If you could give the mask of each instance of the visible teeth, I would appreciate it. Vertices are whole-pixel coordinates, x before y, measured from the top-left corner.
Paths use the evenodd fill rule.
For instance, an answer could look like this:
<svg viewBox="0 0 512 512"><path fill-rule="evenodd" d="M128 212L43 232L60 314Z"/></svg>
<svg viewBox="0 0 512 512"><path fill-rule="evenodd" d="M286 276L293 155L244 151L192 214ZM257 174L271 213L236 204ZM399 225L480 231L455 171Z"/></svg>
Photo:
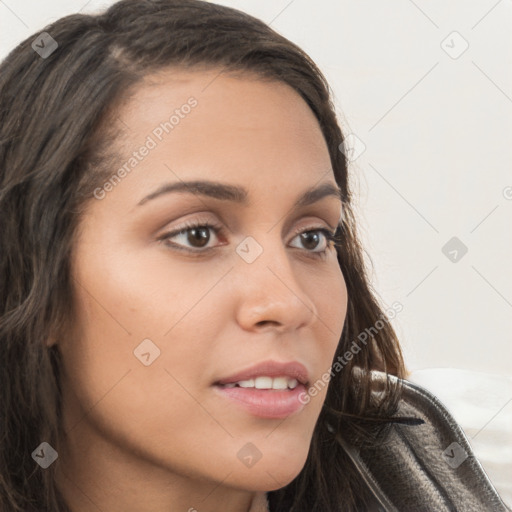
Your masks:
<svg viewBox="0 0 512 512"><path fill-rule="evenodd" d="M282 390L288 388L288 378L284 377L277 377L273 379L271 387L274 389L278 389Z"/></svg>
<svg viewBox="0 0 512 512"><path fill-rule="evenodd" d="M294 389L298 384L298 383L297 379L290 379L288 382L288 386L290 389Z"/></svg>
<svg viewBox="0 0 512 512"><path fill-rule="evenodd" d="M261 376L263 377L257 377L254 381L254 387L257 389L268 389L272 388L273 380L271 377L265 377Z"/></svg>
<svg viewBox="0 0 512 512"><path fill-rule="evenodd" d="M297 379L282 376L273 378L268 376L259 376L254 379L239 381L235 383L226 384L223 386L231 388L237 386L244 388L268 389L283 390L296 388L298 384Z"/></svg>

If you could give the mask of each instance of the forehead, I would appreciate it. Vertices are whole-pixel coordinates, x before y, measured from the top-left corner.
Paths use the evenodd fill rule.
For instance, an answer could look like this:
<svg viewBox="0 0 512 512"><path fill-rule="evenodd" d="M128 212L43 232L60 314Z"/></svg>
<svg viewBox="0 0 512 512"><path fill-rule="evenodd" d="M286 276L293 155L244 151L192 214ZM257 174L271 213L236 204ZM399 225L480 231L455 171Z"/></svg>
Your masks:
<svg viewBox="0 0 512 512"><path fill-rule="evenodd" d="M254 72L231 72L216 68L193 68L189 69L169 68L147 75L136 86L125 114L143 117L150 113L144 108L158 104L161 110L159 114L164 114L166 108L172 108L186 101L192 94L202 106L202 111L205 115L223 112L228 118L235 114L247 116L247 123L260 121L272 110L277 115L289 114L290 118L295 113L309 116L311 120L315 119L313 114L298 92L284 82L261 77Z"/></svg>
<svg viewBox="0 0 512 512"><path fill-rule="evenodd" d="M147 76L136 88L134 93L121 110L119 117L134 134L138 132L150 133L161 123L169 120L174 112L180 116L179 122L172 127L172 137L167 137L167 142L191 142L191 138L197 143L205 144L221 141L229 143L235 135L232 145L244 138L253 139L253 144L272 141L274 146L281 144L283 149L287 148L286 141L304 146L304 150L323 151L327 149L316 117L298 92L284 82L263 79L252 73L232 75L217 69L189 70L170 69ZM181 112L192 97L198 104L188 113Z"/></svg>
<svg viewBox="0 0 512 512"><path fill-rule="evenodd" d="M188 70L170 69L145 77L118 111L118 119L124 126L125 137L120 140L120 165L132 159L134 150L145 145L151 139L151 148L130 174L131 186L140 189L140 196L164 182L207 178L213 180L242 184L248 189L265 193L270 187L285 194L288 189L295 196L295 189L302 190L330 178L334 182L328 150L317 119L303 98L291 87L283 82L264 80L253 74L228 74L218 69Z"/></svg>

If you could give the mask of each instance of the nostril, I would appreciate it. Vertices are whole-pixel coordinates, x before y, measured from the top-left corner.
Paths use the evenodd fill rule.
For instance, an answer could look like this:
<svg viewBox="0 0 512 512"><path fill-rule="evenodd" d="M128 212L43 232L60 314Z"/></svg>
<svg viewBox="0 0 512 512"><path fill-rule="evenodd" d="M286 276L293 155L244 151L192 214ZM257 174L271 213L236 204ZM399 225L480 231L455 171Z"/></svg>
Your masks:
<svg viewBox="0 0 512 512"><path fill-rule="evenodd" d="M273 321L261 321L256 324L258 326L266 326L268 324L276 326L280 325L279 324L279 322Z"/></svg>

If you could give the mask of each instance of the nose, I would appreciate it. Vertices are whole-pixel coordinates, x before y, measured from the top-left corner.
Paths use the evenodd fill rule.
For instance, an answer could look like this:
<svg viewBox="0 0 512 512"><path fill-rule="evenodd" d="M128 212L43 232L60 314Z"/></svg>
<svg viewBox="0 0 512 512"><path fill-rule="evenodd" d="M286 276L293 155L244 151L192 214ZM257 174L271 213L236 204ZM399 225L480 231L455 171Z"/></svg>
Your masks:
<svg viewBox="0 0 512 512"><path fill-rule="evenodd" d="M306 274L306 270L302 269L299 274L299 267L293 265L286 247L281 243L275 243L269 234L261 244L249 237L237 247L237 253L241 255L236 264L236 268L231 273L235 288L234 292L237 299L237 315L240 326L247 330L261 329L269 326L280 331L292 331L301 327L308 326L318 319L317 309L313 298L305 285L311 277Z"/></svg>

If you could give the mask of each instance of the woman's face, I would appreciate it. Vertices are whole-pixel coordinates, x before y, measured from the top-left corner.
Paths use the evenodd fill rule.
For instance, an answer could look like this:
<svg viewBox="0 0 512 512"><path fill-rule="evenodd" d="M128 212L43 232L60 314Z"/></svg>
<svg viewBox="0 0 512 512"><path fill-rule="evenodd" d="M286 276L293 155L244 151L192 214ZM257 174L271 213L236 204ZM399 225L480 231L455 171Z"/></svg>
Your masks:
<svg viewBox="0 0 512 512"><path fill-rule="evenodd" d="M302 470L327 389L321 375L329 371L345 319L347 300L346 287L334 249L322 230L335 231L342 212L340 199L334 193L310 196L311 201L295 204L307 191L328 184L337 189L326 144L316 119L304 100L284 83L230 77L217 71L166 71L152 76L118 112L119 125L127 134L119 143L120 159L107 184L101 182L81 221L71 262L77 314L70 337L58 341L63 359L64 418L69 440L70 460L80 460L76 451L85 444L90 458L97 452L88 477L91 481L110 463L112 471L104 475L105 491L113 490L123 475L140 473L141 479L165 475L170 486L187 481L206 484L254 491L278 489L288 483ZM324 384L305 406L297 397L299 388L279 391L220 386L216 383L266 361L303 364L309 385ZM257 375L299 377L292 368L259 368ZM188 188L183 184L196 180L211 182L210 187ZM269 379L256 379L254 386L268 388ZM294 382L277 378L273 383L293 386ZM162 189L179 184L177 192ZM211 227L187 228L188 224Z"/></svg>

